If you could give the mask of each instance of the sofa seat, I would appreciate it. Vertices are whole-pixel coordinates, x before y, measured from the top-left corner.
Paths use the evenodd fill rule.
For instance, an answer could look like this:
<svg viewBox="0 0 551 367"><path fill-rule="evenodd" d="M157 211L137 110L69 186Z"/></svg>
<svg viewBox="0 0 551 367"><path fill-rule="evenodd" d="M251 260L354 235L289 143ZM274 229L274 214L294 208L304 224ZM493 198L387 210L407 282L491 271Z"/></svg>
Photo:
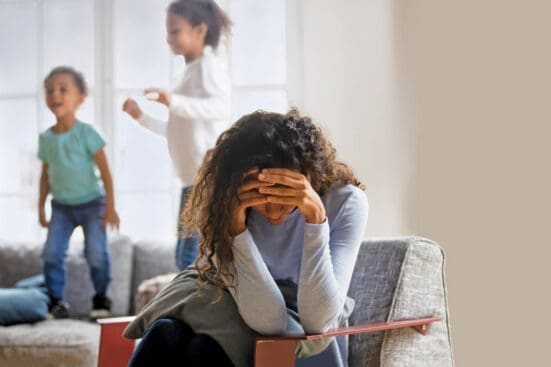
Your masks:
<svg viewBox="0 0 551 367"><path fill-rule="evenodd" d="M90 322L70 319L62 320L48 320L32 324L23 324L6 327L0 326L0 366L29 367L67 367L72 366L93 367L97 366L97 353L99 342L99 325Z"/></svg>

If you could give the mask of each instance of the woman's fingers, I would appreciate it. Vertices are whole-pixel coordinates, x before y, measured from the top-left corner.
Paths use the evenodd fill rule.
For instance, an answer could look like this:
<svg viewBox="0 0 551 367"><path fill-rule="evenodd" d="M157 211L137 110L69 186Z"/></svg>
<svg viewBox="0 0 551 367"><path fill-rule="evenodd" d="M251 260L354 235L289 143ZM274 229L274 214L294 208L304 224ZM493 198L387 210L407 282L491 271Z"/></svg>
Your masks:
<svg viewBox="0 0 551 367"><path fill-rule="evenodd" d="M264 168L261 173L271 174L284 175L293 178L297 179L301 179L305 176L302 173L294 171L289 169L283 168Z"/></svg>
<svg viewBox="0 0 551 367"><path fill-rule="evenodd" d="M243 202L250 199L261 198L265 198L267 195L260 194L258 191L254 190L249 190L251 191L246 191L242 193L238 193L238 197L241 203L242 202Z"/></svg>
<svg viewBox="0 0 551 367"><path fill-rule="evenodd" d="M285 173L274 173L271 171L266 172L263 170L258 176L258 180L265 182L270 182L274 184L278 184L294 188L301 189L305 189L305 177L301 174L298 176L295 175L291 176ZM291 171L287 171L289 172L296 173Z"/></svg>
<svg viewBox="0 0 551 367"><path fill-rule="evenodd" d="M262 194L268 195L272 195L286 197L298 197L300 194L302 192L295 189L280 185L273 185L271 186L262 186L258 188L258 192Z"/></svg>
<svg viewBox="0 0 551 367"><path fill-rule="evenodd" d="M253 190L258 193L258 188L263 187L274 185L272 183L268 182L263 182L255 179L251 179L246 181L238 188L238 194Z"/></svg>

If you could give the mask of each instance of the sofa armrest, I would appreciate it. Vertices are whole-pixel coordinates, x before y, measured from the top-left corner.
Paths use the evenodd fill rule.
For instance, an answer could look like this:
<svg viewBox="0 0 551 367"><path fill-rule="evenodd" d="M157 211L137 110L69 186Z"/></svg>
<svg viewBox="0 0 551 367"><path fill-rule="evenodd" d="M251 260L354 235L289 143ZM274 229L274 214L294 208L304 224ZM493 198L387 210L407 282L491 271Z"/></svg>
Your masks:
<svg viewBox="0 0 551 367"><path fill-rule="evenodd" d="M126 327L134 318L134 316L125 317L105 318L97 320L101 327L98 361L98 367L126 367L134 350L135 344L134 340L124 338L123 333Z"/></svg>
<svg viewBox="0 0 551 367"><path fill-rule="evenodd" d="M256 339L254 355L254 367L295 367L295 345L297 341L304 340L314 340L337 336L377 332L412 327L423 335L427 334L430 324L442 320L438 317L431 317L415 319L371 324L357 325L333 329L321 334L309 334L291 335L268 337L261 337Z"/></svg>

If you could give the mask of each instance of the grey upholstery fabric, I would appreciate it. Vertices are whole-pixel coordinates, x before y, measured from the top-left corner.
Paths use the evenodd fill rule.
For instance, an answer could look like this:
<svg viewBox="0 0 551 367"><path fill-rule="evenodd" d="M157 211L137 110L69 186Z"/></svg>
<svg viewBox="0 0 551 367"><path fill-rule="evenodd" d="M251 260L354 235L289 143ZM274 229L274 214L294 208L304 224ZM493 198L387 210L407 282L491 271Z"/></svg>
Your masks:
<svg viewBox="0 0 551 367"><path fill-rule="evenodd" d="M445 367L453 365L452 353L449 332L443 268L444 264L443 251L433 242L419 237L373 238L363 243L357 261L349 293L356 301L356 307L350 319L350 325L390 321L428 316L439 316L444 320L432 325L428 336L423 336L412 329L366 334L354 335L350 337L350 346L349 363L350 367L368 367L436 366Z"/></svg>
<svg viewBox="0 0 551 367"><path fill-rule="evenodd" d="M378 240L374 239L363 243L360 249L348 295L356 301L355 309L349 320L350 325L383 322L387 320L397 280L400 273L400 266L403 260L408 246L406 241L398 239L384 239ZM384 336L384 332L379 333L351 335L349 341L349 367L379 366L380 349Z"/></svg>
<svg viewBox="0 0 551 367"><path fill-rule="evenodd" d="M444 272L444 253L434 242L419 238L412 239L401 267L401 273L397 283L389 318L390 321L419 317L434 316L441 317L442 321L431 325L429 333L424 337L412 329L393 330L386 333L381 349L381 366L452 367L453 363Z"/></svg>
<svg viewBox="0 0 551 367"><path fill-rule="evenodd" d="M175 252L175 244L156 241L139 241L134 244L133 261L133 268L131 288L131 314L135 313L134 309L136 292L140 284L144 281L159 275L178 272L179 270L176 268L174 256Z"/></svg>
<svg viewBox="0 0 551 367"><path fill-rule="evenodd" d="M23 324L7 327L0 327L0 366L35 367L97 367L97 353L99 346L99 325L82 321L65 319L67 320L49 320L34 324Z"/></svg>
<svg viewBox="0 0 551 367"><path fill-rule="evenodd" d="M67 280L65 296L71 307L70 312L71 317L87 317L91 309L94 292L90 278L88 266L83 255L83 242L72 241L70 245L66 260ZM26 243L8 242L2 241L0 245L0 262L2 269L0 273L0 287L9 287L14 285L18 280L42 273L42 265L40 257L42 249L42 243ZM113 277L108 293L113 302L112 311L114 315L127 315L130 308L130 290L132 267L132 244L129 238L125 236L117 236L109 239Z"/></svg>

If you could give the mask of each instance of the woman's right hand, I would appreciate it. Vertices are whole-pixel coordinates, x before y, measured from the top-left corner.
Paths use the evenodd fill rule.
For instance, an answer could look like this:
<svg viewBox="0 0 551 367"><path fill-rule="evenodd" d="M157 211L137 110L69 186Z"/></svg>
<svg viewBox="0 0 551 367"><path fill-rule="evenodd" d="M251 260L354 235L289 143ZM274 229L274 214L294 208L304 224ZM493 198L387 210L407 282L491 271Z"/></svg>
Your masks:
<svg viewBox="0 0 551 367"><path fill-rule="evenodd" d="M245 173L244 176L242 185L238 188L237 193L238 194L232 205L233 206L231 228L230 226L231 235L236 236L242 233L246 230L246 208L267 203L267 196L259 193L258 189L261 187L274 185L271 183L258 181L258 175L260 171L259 167L255 167Z"/></svg>
<svg viewBox="0 0 551 367"><path fill-rule="evenodd" d="M47 228L48 228L49 224L49 222L47 221L44 207L40 207L42 208L39 208L39 222L42 227Z"/></svg>
<svg viewBox="0 0 551 367"><path fill-rule="evenodd" d="M135 100L131 98L127 98L123 104L122 109L125 112L129 114L132 118L137 119L141 116L142 112L142 111Z"/></svg>

